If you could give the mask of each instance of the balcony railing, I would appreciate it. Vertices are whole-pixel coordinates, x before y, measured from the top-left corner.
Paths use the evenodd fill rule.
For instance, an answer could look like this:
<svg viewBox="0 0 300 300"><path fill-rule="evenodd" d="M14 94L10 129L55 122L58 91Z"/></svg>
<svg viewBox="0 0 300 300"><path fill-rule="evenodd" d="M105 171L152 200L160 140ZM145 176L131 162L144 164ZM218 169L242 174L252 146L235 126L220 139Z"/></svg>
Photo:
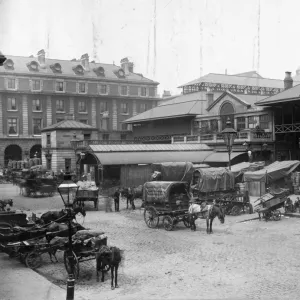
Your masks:
<svg viewBox="0 0 300 300"><path fill-rule="evenodd" d="M294 132L300 132L300 123L296 123L292 124L289 124L275 125L275 133L279 133Z"/></svg>
<svg viewBox="0 0 300 300"><path fill-rule="evenodd" d="M140 141L132 140L83 140L76 142L76 148L84 148L89 146L90 145L112 145L129 144L141 144L141 142Z"/></svg>

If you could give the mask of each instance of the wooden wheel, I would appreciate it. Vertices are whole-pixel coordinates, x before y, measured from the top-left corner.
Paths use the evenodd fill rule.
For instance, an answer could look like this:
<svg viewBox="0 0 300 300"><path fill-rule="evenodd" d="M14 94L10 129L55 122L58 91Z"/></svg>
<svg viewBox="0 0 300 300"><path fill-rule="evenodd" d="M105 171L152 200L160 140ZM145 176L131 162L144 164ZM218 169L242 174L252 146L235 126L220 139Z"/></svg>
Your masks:
<svg viewBox="0 0 300 300"><path fill-rule="evenodd" d="M26 255L25 262L27 267L33 269L39 268L42 264L42 259L41 254L34 250L30 252Z"/></svg>
<svg viewBox="0 0 300 300"><path fill-rule="evenodd" d="M231 211L231 215L236 216L240 214L241 212L241 208L238 206L236 205L232 207Z"/></svg>
<svg viewBox="0 0 300 300"><path fill-rule="evenodd" d="M171 216L168 215L164 217L163 220L163 225L165 229L165 230L169 231L173 230L174 224L174 222Z"/></svg>
<svg viewBox="0 0 300 300"><path fill-rule="evenodd" d="M278 221L281 220L281 212L279 210L275 210L273 213L273 219L274 221Z"/></svg>
<svg viewBox="0 0 300 300"><path fill-rule="evenodd" d="M159 217L156 212L156 210L152 207L146 207L144 211L144 218L145 222L149 228L156 228L158 225L159 221Z"/></svg>
<svg viewBox="0 0 300 300"><path fill-rule="evenodd" d="M79 275L79 262L77 257L73 250L72 253L74 261L74 274L75 279L78 279ZM66 270L68 273L69 275L71 272L71 265L68 254L69 251L65 250L67 251L64 251L64 263Z"/></svg>

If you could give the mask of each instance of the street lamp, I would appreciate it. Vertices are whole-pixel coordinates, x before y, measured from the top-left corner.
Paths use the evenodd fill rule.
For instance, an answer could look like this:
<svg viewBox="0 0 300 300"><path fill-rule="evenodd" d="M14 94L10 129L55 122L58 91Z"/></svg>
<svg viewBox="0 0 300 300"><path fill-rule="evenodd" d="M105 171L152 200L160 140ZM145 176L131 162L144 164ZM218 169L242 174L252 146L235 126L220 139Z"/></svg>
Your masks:
<svg viewBox="0 0 300 300"><path fill-rule="evenodd" d="M71 224L72 216L72 211L73 203L77 193L79 186L72 181L70 172L69 172L68 167L64 177L64 179L57 189L62 199L64 204L67 211L68 219L68 233L69 237L68 254L68 259L70 266L67 283L67 295L66 300L74 300L74 289L75 285L74 270L74 259L72 245L72 228Z"/></svg>
<svg viewBox="0 0 300 300"><path fill-rule="evenodd" d="M78 141L79 143L80 141L81 140L77 139L76 134L76 132L73 133L73 137L70 141L71 146L75 153L75 163L76 177L78 178L79 173L77 167L77 163L76 150L78 145Z"/></svg>
<svg viewBox="0 0 300 300"><path fill-rule="evenodd" d="M1 51L0 52L0 66L3 66L3 64L6 60L6 57L3 55Z"/></svg>
<svg viewBox="0 0 300 300"><path fill-rule="evenodd" d="M231 126L231 122L229 116L226 123L226 128L221 132L222 134L222 136L227 147L229 159L229 163L228 165L230 171L231 169L231 155L233 143L235 139L237 136L237 131L234 130Z"/></svg>

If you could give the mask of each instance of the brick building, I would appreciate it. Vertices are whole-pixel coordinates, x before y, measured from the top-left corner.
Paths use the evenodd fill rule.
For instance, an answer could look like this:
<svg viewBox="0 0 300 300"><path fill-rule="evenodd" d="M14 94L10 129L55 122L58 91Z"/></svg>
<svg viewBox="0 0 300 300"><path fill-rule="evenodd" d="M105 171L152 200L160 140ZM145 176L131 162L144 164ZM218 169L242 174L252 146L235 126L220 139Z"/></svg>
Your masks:
<svg viewBox="0 0 300 300"><path fill-rule="evenodd" d="M81 59L63 60L45 58L45 50L40 50L36 56L24 57L6 55L7 59L2 67L0 65L0 164L6 163L8 159L19 160L23 159L27 156L41 155L41 130L65 119L66 114L72 114L76 120L98 129L98 140L123 140L130 139L131 133L131 126L121 122L126 119L156 106L157 102L157 82L145 78L142 74L134 73L133 64L126 58L121 60L121 67L114 64L106 64L90 62L88 54L81 55Z"/></svg>

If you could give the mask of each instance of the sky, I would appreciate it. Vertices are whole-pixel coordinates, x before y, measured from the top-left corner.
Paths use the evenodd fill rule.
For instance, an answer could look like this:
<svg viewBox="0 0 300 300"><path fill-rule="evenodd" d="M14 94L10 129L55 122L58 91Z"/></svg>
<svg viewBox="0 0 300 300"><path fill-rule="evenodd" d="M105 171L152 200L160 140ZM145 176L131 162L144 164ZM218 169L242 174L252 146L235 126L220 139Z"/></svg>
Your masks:
<svg viewBox="0 0 300 300"><path fill-rule="evenodd" d="M223 73L233 74L256 70L264 77L269 78L283 79L286 71L290 71L294 74L300 63L300 0L294 0L91 0L0 0L0 49L5 55L35 56L39 50L44 49L48 58L66 59L80 58L82 54L88 53L91 59L99 62L120 64L121 58L128 57L134 62L134 71L159 82L158 93L168 90L174 95L181 92L177 87L208 73Z"/></svg>

